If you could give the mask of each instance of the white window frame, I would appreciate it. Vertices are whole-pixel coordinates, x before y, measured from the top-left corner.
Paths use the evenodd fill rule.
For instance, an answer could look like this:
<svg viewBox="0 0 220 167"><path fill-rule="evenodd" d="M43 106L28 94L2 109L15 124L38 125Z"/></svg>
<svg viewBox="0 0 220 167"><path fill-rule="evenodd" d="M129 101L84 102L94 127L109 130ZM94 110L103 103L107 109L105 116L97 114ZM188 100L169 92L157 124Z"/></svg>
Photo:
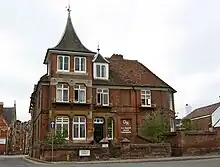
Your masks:
<svg viewBox="0 0 220 167"><path fill-rule="evenodd" d="M103 79L107 80L109 77L109 64L105 63L94 63L93 66L93 72L94 70L93 75L95 79ZM102 70L101 66L105 66L106 70L106 72L105 77L103 77L101 76L102 72ZM100 76L97 76L97 68L95 67L100 66Z"/></svg>
<svg viewBox="0 0 220 167"><path fill-rule="evenodd" d="M87 131L86 133L87 126L86 128L87 124L87 121L85 116L75 116L73 117L72 128L72 136L73 140L86 140L86 135ZM85 137L80 137L80 127L81 125L85 125ZM78 133L79 137L75 138L74 135L74 125L78 125ZM78 122L74 122L74 118L77 117L78 117ZM80 118L84 118L85 121L84 122L80 122Z"/></svg>
<svg viewBox="0 0 220 167"><path fill-rule="evenodd" d="M74 102L77 103L86 103L86 86L83 84L76 84L74 87ZM80 102L81 101L75 101L75 95L76 97L75 93L75 90L78 90L78 100L80 96L79 93L80 95L80 91L84 91L84 96L85 94L84 98L84 101ZM75 87L78 86L78 88Z"/></svg>
<svg viewBox="0 0 220 167"><path fill-rule="evenodd" d="M109 140L113 140L114 138L114 122L113 118L108 118L107 121L107 136ZM111 120L111 127L108 126L108 121ZM111 137L109 137L109 128L111 128Z"/></svg>
<svg viewBox="0 0 220 167"><path fill-rule="evenodd" d="M170 132L174 132L175 130L174 119L172 118L170 118Z"/></svg>
<svg viewBox="0 0 220 167"><path fill-rule="evenodd" d="M68 125L68 137L64 139L69 140L69 117L67 116L58 116L56 117L55 126L55 132L57 132L57 126L58 124L61 125L61 133L63 133L63 125ZM68 119L68 121L63 121L66 119Z"/></svg>
<svg viewBox="0 0 220 167"><path fill-rule="evenodd" d="M57 55L57 71L62 72L70 72L70 56L64 55ZM68 70L64 70L64 61L65 57L68 57ZM62 67L63 68L59 69L59 57L62 57L63 58Z"/></svg>
<svg viewBox="0 0 220 167"><path fill-rule="evenodd" d="M109 106L109 89L107 88L97 88L96 95L96 101L97 105L108 106ZM104 100L103 95L106 94L107 94L108 100L107 104L104 104ZM99 92L101 95L101 103L98 102L98 96Z"/></svg>
<svg viewBox="0 0 220 167"><path fill-rule="evenodd" d="M61 102L68 103L69 102L69 85L64 83L58 83L56 87L56 102ZM64 101L64 97L63 99L64 94L64 90L67 90L68 92L68 96L67 101ZM61 100L60 100L57 98L58 94L58 90L61 90L62 91ZM65 85L68 86L67 88L64 87ZM61 87L58 86L62 85L61 86Z"/></svg>
<svg viewBox="0 0 220 167"><path fill-rule="evenodd" d="M174 110L173 101L173 97L172 93L169 93L169 108L170 110Z"/></svg>
<svg viewBox="0 0 220 167"><path fill-rule="evenodd" d="M141 90L141 106L144 107L151 107L151 98L152 100L151 94L151 90L145 89L143 90ZM142 102L143 98L145 101L145 102L143 105Z"/></svg>
<svg viewBox="0 0 220 167"><path fill-rule="evenodd" d="M75 58L74 56L74 72L81 73L86 73L86 57L80 57L76 56ZM81 60L84 59L85 61L85 69L84 72L81 68ZM76 70L76 59L79 59L79 70Z"/></svg>

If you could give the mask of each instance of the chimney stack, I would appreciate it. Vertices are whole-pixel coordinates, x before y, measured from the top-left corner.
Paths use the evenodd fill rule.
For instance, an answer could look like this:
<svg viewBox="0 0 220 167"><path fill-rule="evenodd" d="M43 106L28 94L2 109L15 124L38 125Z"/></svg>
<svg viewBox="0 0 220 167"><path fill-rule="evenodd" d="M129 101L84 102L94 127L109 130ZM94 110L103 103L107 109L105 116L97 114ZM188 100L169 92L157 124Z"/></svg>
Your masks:
<svg viewBox="0 0 220 167"><path fill-rule="evenodd" d="M190 114L192 110L192 107L188 104L186 104L185 109L186 115Z"/></svg>
<svg viewBox="0 0 220 167"><path fill-rule="evenodd" d="M0 102L0 117L4 116L3 115L3 107L4 103L2 102Z"/></svg>
<svg viewBox="0 0 220 167"><path fill-rule="evenodd" d="M123 60L123 55L119 54L113 54L110 58L114 60Z"/></svg>

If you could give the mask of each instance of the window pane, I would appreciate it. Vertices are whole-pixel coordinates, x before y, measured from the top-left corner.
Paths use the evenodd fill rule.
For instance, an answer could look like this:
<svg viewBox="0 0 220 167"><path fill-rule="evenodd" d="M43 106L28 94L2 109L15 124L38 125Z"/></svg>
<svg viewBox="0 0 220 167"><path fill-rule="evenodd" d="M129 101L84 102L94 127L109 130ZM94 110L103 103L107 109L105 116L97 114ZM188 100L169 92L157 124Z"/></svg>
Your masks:
<svg viewBox="0 0 220 167"><path fill-rule="evenodd" d="M85 122L85 117L80 117L80 122L83 123Z"/></svg>
<svg viewBox="0 0 220 167"><path fill-rule="evenodd" d="M78 128L79 125L78 124L74 124L74 136L73 134L74 138L78 138L79 136L78 132L79 126Z"/></svg>
<svg viewBox="0 0 220 167"><path fill-rule="evenodd" d="M64 70L69 70L69 58L70 57L66 56L64 58Z"/></svg>
<svg viewBox="0 0 220 167"><path fill-rule="evenodd" d="M146 105L146 100L145 99L141 99L141 103L142 105Z"/></svg>
<svg viewBox="0 0 220 167"><path fill-rule="evenodd" d="M58 101L62 101L62 90L58 89L56 92L56 100Z"/></svg>
<svg viewBox="0 0 220 167"><path fill-rule="evenodd" d="M76 57L75 60L75 71L79 71L79 58Z"/></svg>
<svg viewBox="0 0 220 167"><path fill-rule="evenodd" d="M110 117L108 120L108 138L113 138L113 121Z"/></svg>
<svg viewBox="0 0 220 167"><path fill-rule="evenodd" d="M100 69L100 65L96 65L96 77L100 77L101 76L100 73L101 73Z"/></svg>
<svg viewBox="0 0 220 167"><path fill-rule="evenodd" d="M79 97L79 101L81 102L85 102L85 91L84 90L80 90Z"/></svg>
<svg viewBox="0 0 220 167"><path fill-rule="evenodd" d="M81 71L86 71L85 68L85 58L81 58L81 62L80 67L81 65Z"/></svg>
<svg viewBox="0 0 220 167"><path fill-rule="evenodd" d="M74 117L73 121L75 122L79 122L79 117Z"/></svg>
<svg viewBox="0 0 220 167"><path fill-rule="evenodd" d="M75 90L75 101L78 102L79 100L79 91L77 90Z"/></svg>
<svg viewBox="0 0 220 167"><path fill-rule="evenodd" d="M108 94L103 94L103 104L108 104Z"/></svg>
<svg viewBox="0 0 220 167"><path fill-rule="evenodd" d="M102 71L101 77L106 77L106 67L107 66L103 65L102 66L101 73Z"/></svg>
<svg viewBox="0 0 220 167"><path fill-rule="evenodd" d="M108 93L108 89L103 89L104 94L105 93Z"/></svg>
<svg viewBox="0 0 220 167"><path fill-rule="evenodd" d="M76 85L75 84L74 89L79 89L80 86L78 85Z"/></svg>
<svg viewBox="0 0 220 167"><path fill-rule="evenodd" d="M63 58L64 57L60 56L58 58L58 69L61 70L63 69Z"/></svg>
<svg viewBox="0 0 220 167"><path fill-rule="evenodd" d="M97 93L97 103L100 104L101 104L101 103L102 97L101 99L102 95L101 93Z"/></svg>
<svg viewBox="0 0 220 167"><path fill-rule="evenodd" d="M61 133L61 128L62 128L61 124L56 124L56 133Z"/></svg>
<svg viewBox="0 0 220 167"><path fill-rule="evenodd" d="M66 139L68 136L68 126L70 125L66 124L63 124L63 135Z"/></svg>
<svg viewBox="0 0 220 167"><path fill-rule="evenodd" d="M68 90L63 90L63 101L68 101Z"/></svg>
<svg viewBox="0 0 220 167"><path fill-rule="evenodd" d="M85 138L85 124L81 124L80 127L80 138Z"/></svg>
<svg viewBox="0 0 220 167"><path fill-rule="evenodd" d="M67 89L69 87L68 84L63 84L63 88Z"/></svg>

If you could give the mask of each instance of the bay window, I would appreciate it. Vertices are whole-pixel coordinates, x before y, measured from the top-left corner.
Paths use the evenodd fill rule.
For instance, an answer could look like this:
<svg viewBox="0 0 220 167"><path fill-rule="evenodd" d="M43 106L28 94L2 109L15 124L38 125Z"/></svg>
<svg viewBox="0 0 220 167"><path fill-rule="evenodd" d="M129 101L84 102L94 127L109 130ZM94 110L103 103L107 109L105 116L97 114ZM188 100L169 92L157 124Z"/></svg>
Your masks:
<svg viewBox="0 0 220 167"><path fill-rule="evenodd" d="M73 119L73 139L78 140L85 140L86 138L86 117L84 116L74 116Z"/></svg>

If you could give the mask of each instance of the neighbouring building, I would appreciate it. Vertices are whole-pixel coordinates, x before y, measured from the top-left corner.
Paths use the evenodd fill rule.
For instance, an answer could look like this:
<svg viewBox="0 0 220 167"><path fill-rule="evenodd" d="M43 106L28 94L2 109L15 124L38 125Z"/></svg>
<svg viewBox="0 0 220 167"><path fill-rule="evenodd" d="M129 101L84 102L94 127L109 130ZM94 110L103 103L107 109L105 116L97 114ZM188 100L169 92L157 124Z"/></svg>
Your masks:
<svg viewBox="0 0 220 167"><path fill-rule="evenodd" d="M7 149L7 145L8 133L8 126L3 116L3 102L0 102L0 155L3 154L5 154Z"/></svg>
<svg viewBox="0 0 220 167"><path fill-rule="evenodd" d="M3 107L3 116L8 126L9 131L8 132L7 148L7 152L6 153L8 154L13 153L13 146L16 141L15 136L15 132L16 116L16 101L14 101L14 106L12 107Z"/></svg>
<svg viewBox="0 0 220 167"><path fill-rule="evenodd" d="M194 110L188 115L184 118L190 119L197 130L209 130L211 128L215 128L220 127L220 102L218 103L216 103L209 105L198 108Z"/></svg>
<svg viewBox="0 0 220 167"><path fill-rule="evenodd" d="M65 31L59 43L54 47L48 49L45 56L44 63L47 67L47 73L40 78L31 95L30 107L29 111L31 114L31 151L30 155L39 158L39 143L46 138L47 133L52 131L50 123L55 121L55 132L60 131L72 145L75 143L84 145L87 144L98 143L101 139L106 138L117 143L122 139L126 137L133 143L135 143L143 120L147 114L154 112L158 112L158 114L162 114L169 119L171 132L175 130L174 124L175 120L174 101L174 96L175 90L142 64L136 60L129 60L124 58L123 55L115 54L108 58L101 55L99 48L97 52L90 51L82 44L75 31L71 19L69 10Z"/></svg>

